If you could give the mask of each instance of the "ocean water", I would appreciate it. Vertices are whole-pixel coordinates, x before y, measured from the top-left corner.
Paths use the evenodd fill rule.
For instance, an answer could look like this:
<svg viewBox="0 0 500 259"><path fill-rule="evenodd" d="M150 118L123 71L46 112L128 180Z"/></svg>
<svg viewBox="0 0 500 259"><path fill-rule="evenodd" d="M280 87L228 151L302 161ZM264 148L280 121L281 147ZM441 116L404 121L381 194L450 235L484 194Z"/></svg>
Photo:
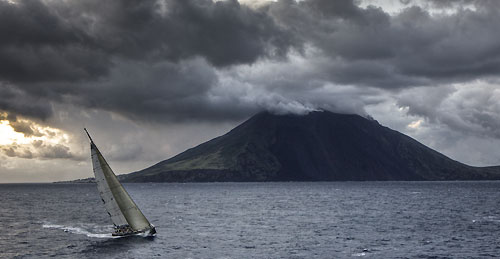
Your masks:
<svg viewBox="0 0 500 259"><path fill-rule="evenodd" d="M111 224L93 184L0 184L0 258L42 258L46 257L69 258L500 258L500 182L320 182L315 183L198 183L176 184L162 183L124 184L126 188L144 213L157 228L158 234L153 238L135 237L113 238Z"/></svg>

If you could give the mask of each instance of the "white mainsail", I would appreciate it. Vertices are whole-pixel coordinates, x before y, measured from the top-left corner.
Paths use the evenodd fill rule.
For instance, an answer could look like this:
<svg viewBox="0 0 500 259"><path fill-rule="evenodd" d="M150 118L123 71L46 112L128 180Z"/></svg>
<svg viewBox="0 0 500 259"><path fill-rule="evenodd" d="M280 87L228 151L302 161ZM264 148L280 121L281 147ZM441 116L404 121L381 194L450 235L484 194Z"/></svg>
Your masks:
<svg viewBox="0 0 500 259"><path fill-rule="evenodd" d="M92 140L89 135L91 142L91 154L94 172L98 190L107 211L110 216L112 221L115 226L130 226L134 231L143 232L152 229L153 227L136 205L124 188Z"/></svg>

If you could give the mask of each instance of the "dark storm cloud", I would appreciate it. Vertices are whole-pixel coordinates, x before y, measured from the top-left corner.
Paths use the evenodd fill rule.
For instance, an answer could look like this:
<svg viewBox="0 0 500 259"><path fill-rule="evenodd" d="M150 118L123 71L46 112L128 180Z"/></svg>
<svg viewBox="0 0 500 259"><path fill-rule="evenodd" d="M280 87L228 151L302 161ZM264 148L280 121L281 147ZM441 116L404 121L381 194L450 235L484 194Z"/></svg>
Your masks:
<svg viewBox="0 0 500 259"><path fill-rule="evenodd" d="M434 124L441 124L447 126L455 131L470 135L474 135L478 137L488 137L500 139L500 107L499 103L500 95L500 90L495 83L473 84L456 88L451 86L443 87L436 87L429 89L414 89L398 96L398 105L402 107L408 107L408 114L415 115L425 118L430 122Z"/></svg>
<svg viewBox="0 0 500 259"><path fill-rule="evenodd" d="M239 5L237 1L216 2L191 0L187 1L168 0L161 4L157 1L83 1L67 2L51 1L43 3L36 0L26 0L13 3L0 0L0 71L0 76L5 80L16 82L63 81L92 80L107 74L115 56L138 60L170 60L175 61L196 56L201 56L218 66L254 62L258 57L271 55L284 56L292 43L291 36L276 26L271 18L265 14ZM160 9L163 4L165 10Z"/></svg>
<svg viewBox="0 0 500 259"><path fill-rule="evenodd" d="M29 145L23 145L15 144L7 146L2 146L1 150L6 156L10 157L14 157L30 159L36 158L39 159L62 159L83 160L83 158L75 155L71 153L70 148L62 144L47 144L40 140L36 140L38 141L34 141Z"/></svg>
<svg viewBox="0 0 500 259"><path fill-rule="evenodd" d="M47 144L41 146L37 148L38 154L37 154L39 158L46 159L57 159L55 158L69 159L82 160L81 158L73 156L70 151L69 147L65 146L61 144L49 145L51 144Z"/></svg>
<svg viewBox="0 0 500 259"><path fill-rule="evenodd" d="M449 1L441 7L471 4L477 6L474 10L463 8L447 14L433 15L426 9L407 3L406 8L394 15L372 5L362 9L356 1L343 0L337 1L322 0L270 2L253 9L234 1L172 0L158 1L47 1L25 0L14 4L0 0L0 78L3 82L0 86L0 109L16 114L45 119L53 115L53 103L70 103L89 108L110 111L135 120L168 122L188 119L223 120L243 118L260 109L274 106L307 109L344 106L346 102L330 96L323 90L338 85L358 87L358 95L336 91L335 96L350 96L356 104L356 110L378 98L369 98L370 94L380 95L374 88L396 91L412 87L465 82L479 78L496 76L500 66L500 45L496 25L500 23L500 15L494 2ZM289 66L293 70L277 69L270 73L255 70L247 75L242 75L244 68L273 62L287 66L291 55L300 56L305 64ZM232 88L227 81L234 83Z"/></svg>
<svg viewBox="0 0 500 259"><path fill-rule="evenodd" d="M8 83L4 83L0 82L0 111L8 111L8 114L13 117L8 119L15 119L16 114L21 114L27 116L36 118L45 119L49 118L53 113L52 108L49 102L41 97L36 93L30 93L21 89L20 88Z"/></svg>
<svg viewBox="0 0 500 259"><path fill-rule="evenodd" d="M186 118L207 116L222 117L227 116L226 107L210 107L209 98L206 94L216 80L214 68L246 63L251 64L264 57L283 59L291 47L301 45L294 41L293 35L277 25L273 19L264 12L240 5L237 1L216 2L199 0L135 1L47 1L27 0L13 3L0 0L0 79L4 82L0 87L1 94L0 108L16 114L45 119L52 114L51 103L77 99L83 106L110 110L139 119L182 117ZM185 67L194 60L207 60L204 68ZM173 110L177 114L170 117Z"/></svg>
<svg viewBox="0 0 500 259"><path fill-rule="evenodd" d="M97 49L93 49L93 44L84 33L61 19L50 7L36 0L29 0L12 3L0 0L0 78L18 83L23 82L58 81L62 80L71 81L87 78L92 78L104 74L106 70L107 60Z"/></svg>
<svg viewBox="0 0 500 259"><path fill-rule="evenodd" d="M500 23L500 16L498 12L493 10L483 10L475 12L466 10L459 10L456 14L442 17L432 17L425 11L417 7L411 7L397 17L402 29L410 29L406 37L410 40L403 45L412 47L408 50L403 50L395 65L400 68L401 73L405 74L445 80L459 79L460 80L476 78L481 76L496 75L500 68L500 39L493 33L496 28L495 24ZM411 22L413 22L412 26L402 26Z"/></svg>
<svg viewBox="0 0 500 259"><path fill-rule="evenodd" d="M217 106L211 106L208 92L217 82L218 78L213 67L202 59L195 59L179 62L181 63L161 62L151 64L147 63L121 62L113 68L108 79L89 84L79 85L83 91L89 91L84 95L76 96L71 100L85 107L114 111L136 120L149 121L186 120L205 118L220 119L231 117L231 111L217 111Z"/></svg>
<svg viewBox="0 0 500 259"><path fill-rule="evenodd" d="M264 56L283 56L291 46L295 44L291 35L275 24L272 18L265 13L241 5L235 0L215 2L200 0L176 0L154 1L77 1L70 6L64 5L55 6L62 16L76 27L80 27L90 37L106 52L115 55L136 60L167 60L174 61L199 56L203 57L216 66L226 66L234 64L251 63Z"/></svg>
<svg viewBox="0 0 500 259"><path fill-rule="evenodd" d="M10 119L9 124L16 132L23 133L25 137L37 136L38 137L42 136L44 135L40 132L35 128L34 128L32 123L28 121L23 121L11 120Z"/></svg>
<svg viewBox="0 0 500 259"><path fill-rule="evenodd" d="M362 8L352 5L341 5L329 8L333 1L314 0L301 2L280 1L270 7L269 13L289 29L298 33L304 42L309 42L332 58L331 76L330 80L334 82L373 86L384 88L399 88L408 86L429 85L438 82L448 82L468 80L484 76L495 76L500 68L500 41L496 32L496 26L500 21L499 8L487 8L478 5L477 11L459 9L453 14L432 16L428 11L416 6L410 6L399 13L391 16L382 9L373 7Z"/></svg>
<svg viewBox="0 0 500 259"><path fill-rule="evenodd" d="M20 149L16 146L13 145L9 147L2 148L3 153L7 156L10 157L16 157L29 159L33 158L33 155L31 151L27 149Z"/></svg>
<svg viewBox="0 0 500 259"><path fill-rule="evenodd" d="M340 0L336 1L322 0L310 0L302 4L308 7L315 12L327 17L332 17L350 19L357 19L363 17L362 10L351 0Z"/></svg>

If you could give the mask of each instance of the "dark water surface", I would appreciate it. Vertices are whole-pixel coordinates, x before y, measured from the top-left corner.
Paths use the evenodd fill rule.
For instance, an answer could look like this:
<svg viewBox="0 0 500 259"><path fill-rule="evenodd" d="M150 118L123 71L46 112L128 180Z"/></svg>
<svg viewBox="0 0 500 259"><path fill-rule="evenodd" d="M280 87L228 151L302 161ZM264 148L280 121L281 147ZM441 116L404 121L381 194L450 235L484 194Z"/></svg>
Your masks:
<svg viewBox="0 0 500 259"><path fill-rule="evenodd" d="M110 221L93 184L0 184L0 257L38 258L42 257L75 258L308 258L496 258L500 258L500 182L492 182L343 182L321 183L201 183L179 184L125 184L126 188L147 217L157 226L158 234L153 240L141 237L112 238Z"/></svg>

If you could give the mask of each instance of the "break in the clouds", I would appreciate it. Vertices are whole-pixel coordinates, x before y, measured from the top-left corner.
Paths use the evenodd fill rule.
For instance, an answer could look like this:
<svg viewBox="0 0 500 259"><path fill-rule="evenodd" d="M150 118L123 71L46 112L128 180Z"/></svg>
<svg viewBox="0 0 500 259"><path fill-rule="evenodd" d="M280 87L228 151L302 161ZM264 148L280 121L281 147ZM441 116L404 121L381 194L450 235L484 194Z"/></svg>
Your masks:
<svg viewBox="0 0 500 259"><path fill-rule="evenodd" d="M500 38L496 30L500 21L500 5L497 1L459 0L436 1L430 0L365 0L361 1L345 0L213 1L209 0L101 1L24 0L18 1L0 0L0 115L0 119L16 133L23 134L29 143L4 144L1 149L4 158L80 161L85 153L82 144L81 127L89 124L98 129L117 130L119 124L127 130L119 131L130 139L118 147L109 146L110 156L119 161L141 160L141 165L170 156L229 127L263 109L283 114L289 112L301 114L320 109L371 115L383 123L407 133L445 153L473 164L500 164L489 145L478 144L474 149L478 155L470 159L461 151L465 142L500 143L498 72L500 68ZM43 132L44 127L57 128L69 136L68 142L40 144L41 138L51 139ZM171 133L167 140L148 142L146 131L156 138L161 137L160 128L167 132L172 128L200 136L189 141L178 140L183 134ZM200 125L206 130L202 135L191 132ZM155 142L161 146L155 151L146 146ZM147 152L155 154L147 157L136 154Z"/></svg>

